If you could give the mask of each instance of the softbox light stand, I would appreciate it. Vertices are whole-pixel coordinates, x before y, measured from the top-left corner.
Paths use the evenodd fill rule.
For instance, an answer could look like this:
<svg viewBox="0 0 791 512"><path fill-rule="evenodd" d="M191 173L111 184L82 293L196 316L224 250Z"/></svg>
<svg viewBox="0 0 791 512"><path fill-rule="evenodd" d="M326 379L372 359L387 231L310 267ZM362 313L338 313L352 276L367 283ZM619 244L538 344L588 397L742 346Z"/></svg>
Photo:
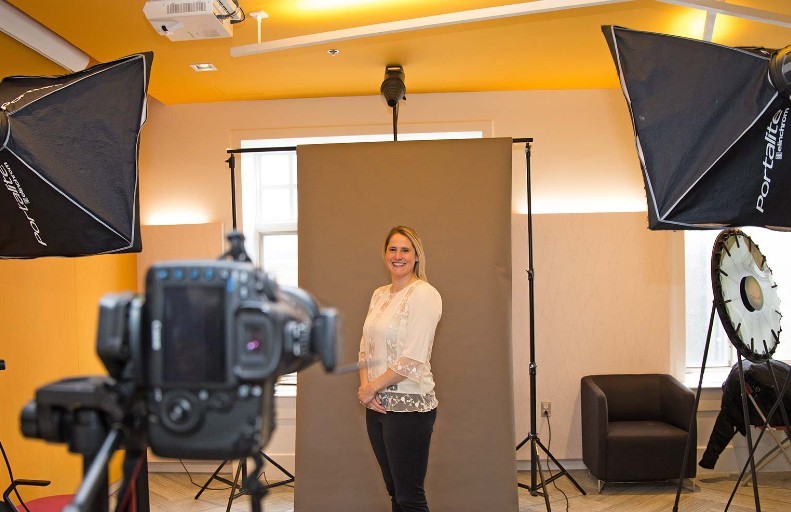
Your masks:
<svg viewBox="0 0 791 512"><path fill-rule="evenodd" d="M530 485L518 483L518 487L528 489L532 496L543 496L547 511L551 510L546 485L565 475L583 496L587 494L561 464L541 442L537 433L537 423L536 412L537 408L536 389L536 381L537 369L535 353L534 279L532 233L531 168L531 146L532 138L514 139L512 143L525 143L527 214L528 261L529 301L529 345L530 411L530 432L516 447L516 452L530 441L531 457L531 481ZM544 478L538 451L540 449L556 465L559 471L545 480Z"/></svg>

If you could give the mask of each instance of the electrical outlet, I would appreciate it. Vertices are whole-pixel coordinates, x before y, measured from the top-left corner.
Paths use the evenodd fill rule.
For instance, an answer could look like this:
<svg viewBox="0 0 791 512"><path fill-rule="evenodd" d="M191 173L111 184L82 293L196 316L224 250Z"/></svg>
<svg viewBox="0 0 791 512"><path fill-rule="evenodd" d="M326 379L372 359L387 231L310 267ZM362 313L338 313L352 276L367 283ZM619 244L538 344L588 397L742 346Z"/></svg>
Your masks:
<svg viewBox="0 0 791 512"><path fill-rule="evenodd" d="M541 404L541 416L551 417L551 401L542 401Z"/></svg>

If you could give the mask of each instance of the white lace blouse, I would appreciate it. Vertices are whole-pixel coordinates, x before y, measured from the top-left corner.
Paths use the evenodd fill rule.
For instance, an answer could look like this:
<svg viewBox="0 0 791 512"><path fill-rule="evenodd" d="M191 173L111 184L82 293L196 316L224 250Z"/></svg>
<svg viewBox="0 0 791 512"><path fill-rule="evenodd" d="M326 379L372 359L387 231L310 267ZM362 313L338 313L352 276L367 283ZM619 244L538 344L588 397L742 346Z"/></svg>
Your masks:
<svg viewBox="0 0 791 512"><path fill-rule="evenodd" d="M417 280L398 292L392 294L390 284L374 290L364 325L360 344L359 361L367 363L369 382L383 374L388 368L405 377L403 381L379 391L379 397L385 409L392 412L427 412L437 407L438 403L434 391L434 383L430 362L435 331L442 313L442 303L440 295L436 289L425 281Z"/></svg>

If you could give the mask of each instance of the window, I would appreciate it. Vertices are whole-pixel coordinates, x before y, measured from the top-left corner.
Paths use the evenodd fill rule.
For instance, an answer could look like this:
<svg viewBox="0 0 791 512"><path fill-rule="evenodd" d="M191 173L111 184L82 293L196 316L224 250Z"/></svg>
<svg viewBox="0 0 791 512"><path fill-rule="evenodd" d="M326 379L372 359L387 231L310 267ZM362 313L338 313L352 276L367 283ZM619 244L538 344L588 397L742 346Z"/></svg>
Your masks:
<svg viewBox="0 0 791 512"><path fill-rule="evenodd" d="M713 294L711 282L711 258L714 241L720 232L715 230L689 231L684 232L685 260L686 345L686 364L688 377L693 373L696 386L701 365L713 300ZM782 310L790 319L791 297L791 260L785 256L791 251L791 234L764 229L747 227L742 229L759 247L766 257L778 286ZM717 386L724 380L732 365L737 362L736 352L723 328L716 312L704 377L712 376L705 381ZM786 332L781 334L779 344L773 357L778 360L791 361L791 328L783 322L780 327Z"/></svg>
<svg viewBox="0 0 791 512"><path fill-rule="evenodd" d="M254 153L242 153L241 164L242 198L242 225L248 253L256 265L262 266L266 272L273 274L281 285L298 286L297 173L297 162L296 151L281 151ZM240 143L242 148L268 148L293 147L302 144L312 144L391 141L392 134L373 135L244 140ZM477 131L451 132L399 134L399 140L423 140L481 138L483 132ZM296 384L296 375L281 377L281 384Z"/></svg>
<svg viewBox="0 0 791 512"><path fill-rule="evenodd" d="M291 151L242 154L242 224L248 252L256 265L262 265L266 271L275 275L279 283L297 287L297 187L296 154ZM242 147L280 147L272 145L256 145L249 142L270 142L268 141L244 141Z"/></svg>

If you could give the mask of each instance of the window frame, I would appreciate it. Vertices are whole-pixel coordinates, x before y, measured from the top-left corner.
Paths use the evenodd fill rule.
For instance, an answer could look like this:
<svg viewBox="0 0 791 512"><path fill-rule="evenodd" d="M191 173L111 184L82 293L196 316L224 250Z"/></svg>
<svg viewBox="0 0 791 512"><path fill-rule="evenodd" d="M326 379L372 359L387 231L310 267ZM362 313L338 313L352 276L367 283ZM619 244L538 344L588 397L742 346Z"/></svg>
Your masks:
<svg viewBox="0 0 791 512"><path fill-rule="evenodd" d="M715 230L699 231L688 230L683 232L683 254L682 297L684 305L684 330L681 335L685 341L684 358L686 383L691 387L697 387L699 382L703 352L708 331L708 324L714 303L711 281L711 252L714 241L720 232ZM719 388L730 372L732 367L738 360L737 351L724 331L718 313L714 312L712 332L704 376L703 388ZM777 279L780 290L790 290L785 295L791 298L791 264L786 269L772 263L779 263L783 253L775 249L770 253L762 248L779 243L779 236L789 236L784 233L756 227L740 228L760 247L776 277L779 269L781 276ZM700 258L704 254L708 255L700 268L705 278L690 283L690 251L695 251ZM773 358L791 364L791 349L791 340L786 341L782 334L782 323L779 349ZM726 350L727 357L725 364L712 364L711 359L712 350ZM699 314L706 304L705 320L699 319L696 325L690 325L690 311L694 306ZM694 337L699 343L695 350L700 351L698 364L689 356ZM693 237L704 237L711 238L707 251L699 252L706 246L692 240ZM767 243L762 246L762 239L765 243L769 237L773 237L771 244ZM791 237L785 242L791 251ZM697 300L690 294L698 289ZM694 250L691 244L699 244ZM791 300L785 302L791 304Z"/></svg>

